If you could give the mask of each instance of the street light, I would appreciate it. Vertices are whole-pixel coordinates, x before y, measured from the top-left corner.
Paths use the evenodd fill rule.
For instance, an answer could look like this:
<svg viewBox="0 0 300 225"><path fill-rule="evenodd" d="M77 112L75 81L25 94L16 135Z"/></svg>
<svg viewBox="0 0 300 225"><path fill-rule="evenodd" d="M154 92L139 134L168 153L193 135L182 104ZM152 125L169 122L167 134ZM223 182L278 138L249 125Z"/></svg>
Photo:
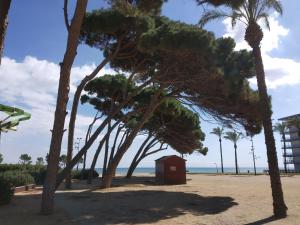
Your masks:
<svg viewBox="0 0 300 225"><path fill-rule="evenodd" d="M79 151L80 145L80 141L83 139L80 137L76 139L78 140L73 144L75 145L75 149L77 149L77 154ZM76 169L78 172L79 168L79 161L77 164L77 169Z"/></svg>

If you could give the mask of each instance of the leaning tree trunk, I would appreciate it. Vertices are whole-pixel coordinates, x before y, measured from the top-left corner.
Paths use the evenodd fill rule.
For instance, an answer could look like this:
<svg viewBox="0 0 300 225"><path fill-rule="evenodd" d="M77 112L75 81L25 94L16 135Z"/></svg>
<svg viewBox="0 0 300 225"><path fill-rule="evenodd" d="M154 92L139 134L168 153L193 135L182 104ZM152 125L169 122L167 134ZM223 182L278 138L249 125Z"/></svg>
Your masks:
<svg viewBox="0 0 300 225"><path fill-rule="evenodd" d="M135 169L138 164L137 162L139 158L139 156L143 153L141 152L145 149L144 148L148 142L151 138L152 136L150 132L147 137L142 144L137 152L128 169L127 173L126 178L131 178L133 173Z"/></svg>
<svg viewBox="0 0 300 225"><path fill-rule="evenodd" d="M67 164L69 164L70 163L72 159L73 149L74 135L75 125L78 107L80 99L81 94L83 90L87 83L96 77L96 76L112 58L108 57L103 60L92 73L84 78L78 86L75 92L74 97L73 103L71 111L69 124L68 137L68 141L67 160ZM70 189L71 187L71 171L67 174L66 179L66 188Z"/></svg>
<svg viewBox="0 0 300 225"><path fill-rule="evenodd" d="M108 166L107 171L102 180L101 188L103 189L110 188L111 186L112 180L115 173L116 169L122 158L128 149L131 145L134 139L140 130L147 121L151 115L159 105L161 103L162 99L158 100L158 96L160 95L162 90L159 90L151 101L151 102L147 110L143 115L139 123L132 131L126 139L116 154L114 158Z"/></svg>
<svg viewBox="0 0 300 225"><path fill-rule="evenodd" d="M238 174L238 167L237 154L237 146L238 145L234 144L235 154L235 166L236 174Z"/></svg>
<svg viewBox="0 0 300 225"><path fill-rule="evenodd" d="M3 53L4 46L4 42L7 28L8 22L8 14L11 2L11 0L1 0L0 3L0 64L1 66L1 61Z"/></svg>
<svg viewBox="0 0 300 225"><path fill-rule="evenodd" d="M223 139L219 138L220 148L221 163L221 170L223 174L224 172L223 161L222 148L222 140Z"/></svg>
<svg viewBox="0 0 300 225"><path fill-rule="evenodd" d="M44 185L42 197L41 212L43 214L51 214L53 211L54 201L54 197L56 186L56 181L58 169L59 157L61 149L61 144L64 131L64 126L66 114L67 114L66 109L68 100L70 77L71 69L77 52L78 42L81 26L86 9L88 0L78 0L76 4L75 12L71 23L69 29L66 51L64 57L61 67L59 84L58 91L56 108L52 133L48 164L47 169L47 173Z"/></svg>
<svg viewBox="0 0 300 225"><path fill-rule="evenodd" d="M253 50L253 55L255 63L256 74L259 96L261 112L263 126L264 128L265 140L267 151L268 162L272 193L273 201L273 212L275 216L280 217L287 217L287 206L285 205L281 182L278 164L277 154L273 132L272 122L271 115L272 117L271 105L269 97L267 92L267 88L265 80L265 75L262 57L261 54L260 44L263 37L263 33L261 28L255 21L251 21L247 27L245 35L245 39L252 48Z"/></svg>

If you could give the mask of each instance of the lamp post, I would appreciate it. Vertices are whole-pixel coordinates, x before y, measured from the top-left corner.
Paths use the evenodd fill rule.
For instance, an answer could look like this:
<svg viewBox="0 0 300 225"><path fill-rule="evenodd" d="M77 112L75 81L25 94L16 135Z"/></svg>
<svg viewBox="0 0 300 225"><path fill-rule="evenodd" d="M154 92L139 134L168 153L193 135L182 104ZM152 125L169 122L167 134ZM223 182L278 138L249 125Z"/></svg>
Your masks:
<svg viewBox="0 0 300 225"><path fill-rule="evenodd" d="M252 154L253 162L254 170L254 174L257 175L256 166L256 159L259 158L255 155L255 151L253 141L253 137L252 134L250 139L251 141L251 152L248 154Z"/></svg>
<svg viewBox="0 0 300 225"><path fill-rule="evenodd" d="M77 138L77 140L74 144L76 149L77 149L77 154L79 152L80 144L80 142L82 138L80 137L81 138ZM78 172L79 168L79 161L77 164L77 169L76 169Z"/></svg>

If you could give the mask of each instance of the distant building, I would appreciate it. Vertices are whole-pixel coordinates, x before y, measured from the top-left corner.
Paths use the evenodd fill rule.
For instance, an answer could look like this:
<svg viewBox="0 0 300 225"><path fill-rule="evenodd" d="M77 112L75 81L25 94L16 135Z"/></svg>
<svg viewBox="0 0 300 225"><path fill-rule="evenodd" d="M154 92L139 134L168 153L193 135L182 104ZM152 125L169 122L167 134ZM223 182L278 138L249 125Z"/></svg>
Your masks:
<svg viewBox="0 0 300 225"><path fill-rule="evenodd" d="M290 126L287 122L292 119L295 118L299 118L300 120L300 114L295 114L297 115L294 115L278 119L284 123L286 123L288 127L288 131L284 134L286 134L286 147L287 151L285 155L283 152L284 162L287 164L291 164L294 166L294 170L297 172L300 172L300 140L299 133L297 128L293 126Z"/></svg>

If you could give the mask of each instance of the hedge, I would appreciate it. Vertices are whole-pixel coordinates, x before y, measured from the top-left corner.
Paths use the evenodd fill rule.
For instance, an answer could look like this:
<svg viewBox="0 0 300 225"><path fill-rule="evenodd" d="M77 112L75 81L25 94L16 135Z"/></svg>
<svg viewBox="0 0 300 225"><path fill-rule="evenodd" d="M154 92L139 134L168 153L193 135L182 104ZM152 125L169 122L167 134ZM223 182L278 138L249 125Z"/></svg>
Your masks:
<svg viewBox="0 0 300 225"><path fill-rule="evenodd" d="M13 191L12 186L8 181L0 177L0 205L8 204L10 202L13 195Z"/></svg>
<svg viewBox="0 0 300 225"><path fill-rule="evenodd" d="M7 171L0 173L0 179L6 181L13 186L18 187L16 186L21 186L29 184L33 184L34 183L34 179L30 174L26 172L20 171L14 170L16 171Z"/></svg>
<svg viewBox="0 0 300 225"><path fill-rule="evenodd" d="M72 171L72 178L75 179L88 179L88 175L90 170L88 169L84 170L78 171ZM99 177L99 173L98 175L97 171L94 170L92 176L94 178Z"/></svg>

